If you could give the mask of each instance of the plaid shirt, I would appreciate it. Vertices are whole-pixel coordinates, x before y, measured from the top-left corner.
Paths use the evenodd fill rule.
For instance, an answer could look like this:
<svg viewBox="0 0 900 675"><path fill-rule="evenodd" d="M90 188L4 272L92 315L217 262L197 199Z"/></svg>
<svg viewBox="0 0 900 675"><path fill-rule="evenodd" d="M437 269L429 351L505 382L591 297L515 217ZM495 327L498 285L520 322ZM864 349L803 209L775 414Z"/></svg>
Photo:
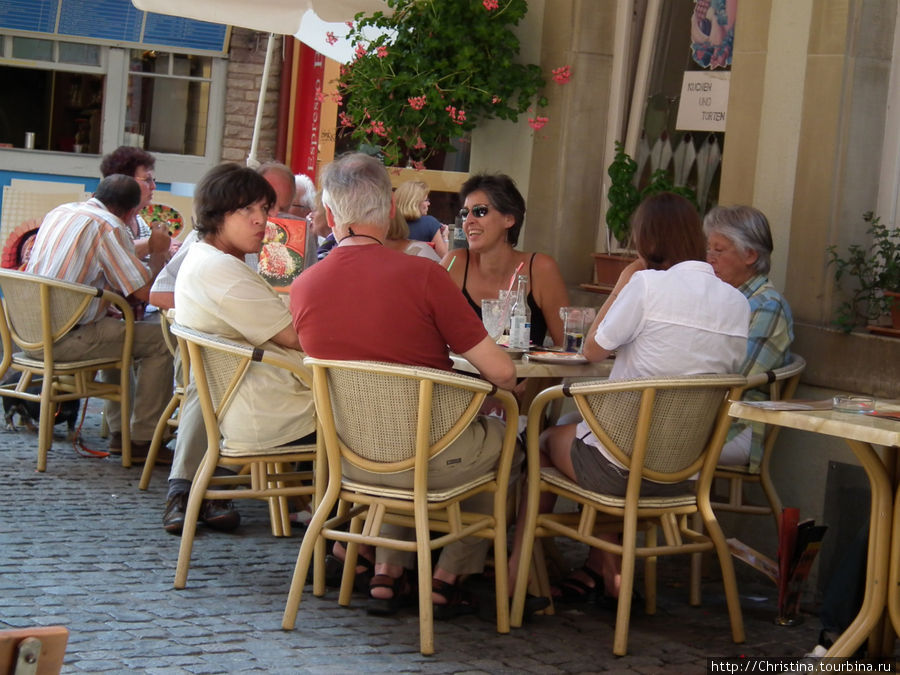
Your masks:
<svg viewBox="0 0 900 675"><path fill-rule="evenodd" d="M743 375L757 374L783 366L789 359L789 348L794 336L791 310L786 301L764 275L756 275L743 284L739 289L748 299L751 310L747 355L742 370ZM753 429L749 465L750 472L759 473L762 456L765 424L738 420L733 423L728 435L729 441L749 426ZM767 390L755 389L745 393L744 400L764 400L768 398Z"/></svg>

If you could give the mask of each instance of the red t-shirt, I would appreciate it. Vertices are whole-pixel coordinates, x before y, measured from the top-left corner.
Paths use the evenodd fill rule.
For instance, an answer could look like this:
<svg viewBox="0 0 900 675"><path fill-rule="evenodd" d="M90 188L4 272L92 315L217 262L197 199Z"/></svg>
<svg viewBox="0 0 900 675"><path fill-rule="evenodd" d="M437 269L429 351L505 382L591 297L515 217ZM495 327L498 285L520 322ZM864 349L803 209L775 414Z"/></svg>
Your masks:
<svg viewBox="0 0 900 675"><path fill-rule="evenodd" d="M335 247L325 259L303 272L291 285L290 308L303 351L312 356L329 359L381 361L449 370L452 365L447 348L460 354L472 348L487 336L485 329L443 267L430 260L372 244L360 246Z"/></svg>

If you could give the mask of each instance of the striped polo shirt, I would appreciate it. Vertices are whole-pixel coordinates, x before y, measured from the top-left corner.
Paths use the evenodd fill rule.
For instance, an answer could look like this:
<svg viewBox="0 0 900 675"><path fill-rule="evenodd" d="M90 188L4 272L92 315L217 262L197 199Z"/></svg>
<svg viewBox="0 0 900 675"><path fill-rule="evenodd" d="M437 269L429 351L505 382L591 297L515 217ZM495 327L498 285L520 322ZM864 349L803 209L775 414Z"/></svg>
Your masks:
<svg viewBox="0 0 900 675"><path fill-rule="evenodd" d="M146 285L151 279L149 270L135 255L132 237L122 221L108 210L99 200L92 198L84 202L64 204L49 212L40 226L26 271L37 274L114 291L127 296ZM106 308L98 298L90 304L79 324L94 322L105 316Z"/></svg>

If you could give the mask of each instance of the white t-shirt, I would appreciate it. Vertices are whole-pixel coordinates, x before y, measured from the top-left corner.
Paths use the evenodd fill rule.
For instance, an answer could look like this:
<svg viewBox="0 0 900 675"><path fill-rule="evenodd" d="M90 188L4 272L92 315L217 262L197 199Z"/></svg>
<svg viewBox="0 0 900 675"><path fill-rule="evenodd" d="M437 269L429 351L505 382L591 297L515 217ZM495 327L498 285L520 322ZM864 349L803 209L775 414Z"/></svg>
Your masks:
<svg viewBox="0 0 900 675"><path fill-rule="evenodd" d="M300 352L286 349L270 342L270 338L291 324L292 320L283 300L261 277L241 260L199 240L192 245L181 266L175 284L176 320L185 326L231 339L243 341L280 354L299 363L303 360ZM254 361L221 422L221 430L228 446L243 449L275 446L291 442L315 431L315 420L312 394L297 377L287 371Z"/></svg>
<svg viewBox="0 0 900 675"><path fill-rule="evenodd" d="M176 279L182 264L191 246L199 240L199 238L197 230L192 229L185 237L176 253L159 273L156 278L151 288L151 292L174 292ZM245 263L252 269L256 270L258 266L258 254L247 254L244 258Z"/></svg>
<svg viewBox="0 0 900 675"><path fill-rule="evenodd" d="M746 355L750 310L748 300L740 291L717 278L711 266L701 261L685 261L665 271L649 270L637 272L623 289L598 328L595 337L597 344L607 350L618 350L609 380L659 376L738 373ZM621 467L582 420L575 432L585 443L597 447L608 460Z"/></svg>

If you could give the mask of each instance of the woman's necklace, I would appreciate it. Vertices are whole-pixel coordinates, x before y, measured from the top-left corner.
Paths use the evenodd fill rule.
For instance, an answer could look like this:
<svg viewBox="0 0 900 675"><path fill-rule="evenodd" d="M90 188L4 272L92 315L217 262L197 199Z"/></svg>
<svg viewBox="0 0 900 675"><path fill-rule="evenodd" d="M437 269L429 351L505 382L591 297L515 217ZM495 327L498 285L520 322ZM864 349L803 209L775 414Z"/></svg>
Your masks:
<svg viewBox="0 0 900 675"><path fill-rule="evenodd" d="M341 239L339 242L339 244L348 239L353 238L367 238L372 240L376 242L380 245L384 245L382 241L376 237L366 234L358 234L353 231L352 228L348 228L349 234Z"/></svg>

